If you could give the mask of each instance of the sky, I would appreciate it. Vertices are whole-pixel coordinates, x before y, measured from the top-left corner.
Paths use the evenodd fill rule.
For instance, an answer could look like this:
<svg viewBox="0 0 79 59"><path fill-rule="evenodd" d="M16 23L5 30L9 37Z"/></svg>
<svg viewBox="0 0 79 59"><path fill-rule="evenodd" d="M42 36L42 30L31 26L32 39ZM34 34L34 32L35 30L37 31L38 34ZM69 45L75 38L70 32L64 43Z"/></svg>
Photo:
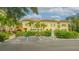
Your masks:
<svg viewBox="0 0 79 59"><path fill-rule="evenodd" d="M36 18L41 19L58 19L62 20L66 18L67 17L71 16L76 15L79 13L79 7L39 7L38 10L38 14L36 14L31 11L30 11L28 15L23 18L35 18L38 19Z"/></svg>

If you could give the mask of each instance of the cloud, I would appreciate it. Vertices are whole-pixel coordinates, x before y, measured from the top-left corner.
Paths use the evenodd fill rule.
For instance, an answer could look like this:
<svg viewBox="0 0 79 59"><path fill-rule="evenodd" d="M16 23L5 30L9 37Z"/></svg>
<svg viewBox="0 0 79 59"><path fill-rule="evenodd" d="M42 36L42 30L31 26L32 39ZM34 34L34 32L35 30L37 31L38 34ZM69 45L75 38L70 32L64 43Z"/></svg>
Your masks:
<svg viewBox="0 0 79 59"><path fill-rule="evenodd" d="M50 13L62 16L65 16L76 15L78 9L78 13L79 12L79 8L74 8L70 7L72 8L62 7L53 7L51 8L40 8L40 13Z"/></svg>
<svg viewBox="0 0 79 59"><path fill-rule="evenodd" d="M64 8L52 8L48 11L54 13L61 16L65 16L76 15L76 13L72 10L74 9Z"/></svg>
<svg viewBox="0 0 79 59"><path fill-rule="evenodd" d="M50 16L50 18L55 19L61 19L61 17L56 15L54 16Z"/></svg>
<svg viewBox="0 0 79 59"><path fill-rule="evenodd" d="M42 18L42 16L40 15L38 15L34 13L35 14L28 15L23 18Z"/></svg>
<svg viewBox="0 0 79 59"><path fill-rule="evenodd" d="M38 18L45 19L43 18L47 19L51 19L49 18L53 19L51 18L58 19L63 19L69 16L76 15L78 12L79 14L79 7L42 7L38 8L39 15L38 13L38 15L33 13L29 14L26 16L24 17L27 18Z"/></svg>
<svg viewBox="0 0 79 59"><path fill-rule="evenodd" d="M33 14L32 17L41 18L42 16L41 15Z"/></svg>

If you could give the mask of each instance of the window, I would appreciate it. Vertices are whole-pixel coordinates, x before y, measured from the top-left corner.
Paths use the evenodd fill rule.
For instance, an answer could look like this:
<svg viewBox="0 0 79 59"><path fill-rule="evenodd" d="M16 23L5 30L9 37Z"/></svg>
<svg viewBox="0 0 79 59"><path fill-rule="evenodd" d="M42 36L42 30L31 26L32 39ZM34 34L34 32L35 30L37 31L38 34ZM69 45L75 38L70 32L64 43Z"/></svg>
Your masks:
<svg viewBox="0 0 79 59"><path fill-rule="evenodd" d="M68 29L62 29L60 30L66 31Z"/></svg>
<svg viewBox="0 0 79 59"><path fill-rule="evenodd" d="M51 26L55 27L55 24L51 24Z"/></svg>
<svg viewBox="0 0 79 59"><path fill-rule="evenodd" d="M54 25L55 27L55 24Z"/></svg>
<svg viewBox="0 0 79 59"><path fill-rule="evenodd" d="M52 24L51 25L52 27Z"/></svg>
<svg viewBox="0 0 79 59"><path fill-rule="evenodd" d="M66 24L62 24L62 26L66 26Z"/></svg>

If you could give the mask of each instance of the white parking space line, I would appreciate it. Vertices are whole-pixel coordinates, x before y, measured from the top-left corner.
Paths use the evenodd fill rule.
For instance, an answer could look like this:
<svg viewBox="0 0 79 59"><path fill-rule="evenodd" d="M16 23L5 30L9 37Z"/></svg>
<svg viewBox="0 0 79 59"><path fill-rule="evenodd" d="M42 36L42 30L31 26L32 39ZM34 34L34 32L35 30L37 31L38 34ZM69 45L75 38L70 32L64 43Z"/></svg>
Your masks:
<svg viewBox="0 0 79 59"><path fill-rule="evenodd" d="M39 40L43 40L40 38L39 36Z"/></svg>
<svg viewBox="0 0 79 59"><path fill-rule="evenodd" d="M30 37L27 37L27 41L28 39Z"/></svg>

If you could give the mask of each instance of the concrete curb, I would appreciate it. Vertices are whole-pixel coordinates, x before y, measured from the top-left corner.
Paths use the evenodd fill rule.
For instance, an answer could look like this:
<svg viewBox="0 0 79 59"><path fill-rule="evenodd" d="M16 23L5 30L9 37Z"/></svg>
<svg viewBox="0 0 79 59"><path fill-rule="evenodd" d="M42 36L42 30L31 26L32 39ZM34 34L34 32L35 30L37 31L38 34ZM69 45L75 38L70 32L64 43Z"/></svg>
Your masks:
<svg viewBox="0 0 79 59"><path fill-rule="evenodd" d="M9 39L5 40L4 42L6 42L16 37L15 34L11 36L10 35ZM4 43L2 42L0 42L0 44Z"/></svg>
<svg viewBox="0 0 79 59"><path fill-rule="evenodd" d="M6 42L10 40L15 38L17 36L15 34L11 36L10 35L9 39L8 39L3 42Z"/></svg>

